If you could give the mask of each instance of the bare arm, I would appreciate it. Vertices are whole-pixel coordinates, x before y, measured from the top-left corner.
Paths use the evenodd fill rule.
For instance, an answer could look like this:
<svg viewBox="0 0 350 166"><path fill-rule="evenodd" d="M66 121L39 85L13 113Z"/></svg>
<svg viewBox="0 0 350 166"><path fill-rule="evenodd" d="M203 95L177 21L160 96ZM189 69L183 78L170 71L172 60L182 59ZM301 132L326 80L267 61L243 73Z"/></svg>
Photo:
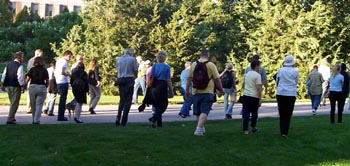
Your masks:
<svg viewBox="0 0 350 166"><path fill-rule="evenodd" d="M214 78L214 82L216 87L221 94L225 93L223 91L222 82L221 84L221 79L219 78L215 79Z"/></svg>
<svg viewBox="0 0 350 166"><path fill-rule="evenodd" d="M186 87L185 92L186 99L187 98L191 97L190 96L190 92L189 89L192 81L192 77L190 75L187 79Z"/></svg>
<svg viewBox="0 0 350 166"><path fill-rule="evenodd" d="M261 84L257 84L256 87L258 94L259 102L259 106L261 106L262 96L262 91Z"/></svg>
<svg viewBox="0 0 350 166"><path fill-rule="evenodd" d="M170 96L173 97L174 95L173 91L172 82L171 78L169 79L166 80L166 81L170 91Z"/></svg>

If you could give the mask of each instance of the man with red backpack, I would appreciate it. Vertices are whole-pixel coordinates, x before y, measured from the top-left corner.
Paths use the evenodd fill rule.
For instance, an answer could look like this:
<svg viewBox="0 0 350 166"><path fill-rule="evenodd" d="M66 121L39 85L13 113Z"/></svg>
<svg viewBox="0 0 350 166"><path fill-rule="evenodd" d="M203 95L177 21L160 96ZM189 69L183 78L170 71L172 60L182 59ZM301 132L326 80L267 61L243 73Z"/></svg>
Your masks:
<svg viewBox="0 0 350 166"><path fill-rule="evenodd" d="M209 52L203 49L201 54L200 59L193 63L190 70L186 86L186 97L188 98L190 95L190 88L192 84L193 114L197 116L198 123L195 131L193 135L200 136L204 136L205 131L204 124L211 109L214 99L214 83L220 96L223 92L223 90L221 82L218 71L214 63L209 62Z"/></svg>

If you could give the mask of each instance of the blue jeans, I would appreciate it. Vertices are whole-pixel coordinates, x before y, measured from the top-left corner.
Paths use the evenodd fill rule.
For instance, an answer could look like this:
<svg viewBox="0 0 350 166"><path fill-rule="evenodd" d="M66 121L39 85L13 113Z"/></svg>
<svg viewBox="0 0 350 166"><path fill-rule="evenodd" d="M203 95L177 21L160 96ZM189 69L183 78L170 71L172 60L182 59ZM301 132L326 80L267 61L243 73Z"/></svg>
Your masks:
<svg viewBox="0 0 350 166"><path fill-rule="evenodd" d="M58 92L60 96L59 100L58 111L58 119L56 120L64 120L64 115L66 108L66 102L68 91L68 83L63 83L65 84L57 84Z"/></svg>
<svg viewBox="0 0 350 166"><path fill-rule="evenodd" d="M179 115L189 116L190 108L191 110L192 100L192 96L191 94L189 98L186 98L185 95L185 89L182 87L180 87L180 91L183 96L184 102L179 113Z"/></svg>
<svg viewBox="0 0 350 166"><path fill-rule="evenodd" d="M210 112L212 105L214 101L214 94L208 93L205 93L201 94L197 94L193 95L193 114L197 116L198 116L202 113L204 113L208 115Z"/></svg>
<svg viewBox="0 0 350 166"><path fill-rule="evenodd" d="M46 104L46 110L47 110L49 114L53 114L56 97L56 94L54 93L48 93L48 100Z"/></svg>
<svg viewBox="0 0 350 166"><path fill-rule="evenodd" d="M310 95L312 105L312 109L317 110L321 100L321 96L323 95L319 94L321 95L311 95L310 93L309 97Z"/></svg>
<svg viewBox="0 0 350 166"><path fill-rule="evenodd" d="M234 89L232 86L231 88L227 89L228 88L224 88L224 106L225 114L228 115L232 115L233 107L235 103L234 102L233 100L232 102L232 97L231 99ZM229 100L230 97L230 102Z"/></svg>
<svg viewBox="0 0 350 166"><path fill-rule="evenodd" d="M141 76L143 77L139 77L136 79L135 80L134 88L133 93L132 101L133 103L137 103L138 102L137 99L138 94L137 93L140 86L141 86L142 92L145 97L146 89L146 85L145 87L146 80L145 76Z"/></svg>

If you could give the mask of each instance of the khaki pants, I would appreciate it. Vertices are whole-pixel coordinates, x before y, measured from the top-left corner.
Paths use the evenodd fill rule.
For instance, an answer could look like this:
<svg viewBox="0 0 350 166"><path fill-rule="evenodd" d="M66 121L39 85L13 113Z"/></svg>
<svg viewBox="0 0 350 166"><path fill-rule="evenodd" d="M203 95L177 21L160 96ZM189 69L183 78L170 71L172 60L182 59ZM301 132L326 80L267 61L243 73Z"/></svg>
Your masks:
<svg viewBox="0 0 350 166"><path fill-rule="evenodd" d="M41 114L44 102L46 98L47 93L47 89L45 85L33 84L31 84L28 89L30 97L30 103L32 110L33 123L38 123L40 122Z"/></svg>
<svg viewBox="0 0 350 166"><path fill-rule="evenodd" d="M19 105L19 103L21 95L21 87L7 87L8 95L10 103L10 107L8 116L7 121L10 122L14 121L15 119L15 115L18 109Z"/></svg>

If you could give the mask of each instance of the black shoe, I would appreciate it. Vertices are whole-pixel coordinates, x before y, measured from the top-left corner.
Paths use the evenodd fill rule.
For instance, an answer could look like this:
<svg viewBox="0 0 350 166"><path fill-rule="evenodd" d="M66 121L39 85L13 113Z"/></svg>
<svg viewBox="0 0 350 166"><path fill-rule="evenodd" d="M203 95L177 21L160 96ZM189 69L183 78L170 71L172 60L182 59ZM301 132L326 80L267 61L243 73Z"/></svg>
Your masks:
<svg viewBox="0 0 350 166"><path fill-rule="evenodd" d="M40 122L32 122L33 125L40 125Z"/></svg>
<svg viewBox="0 0 350 166"><path fill-rule="evenodd" d="M179 112L179 116L182 118L186 118L187 116L180 113Z"/></svg>
<svg viewBox="0 0 350 166"><path fill-rule="evenodd" d="M232 119L232 116L228 114L226 114L225 117L225 119Z"/></svg>
<svg viewBox="0 0 350 166"><path fill-rule="evenodd" d="M140 112L143 112L145 109L146 105L145 104L141 104L138 108L139 113Z"/></svg>
<svg viewBox="0 0 350 166"><path fill-rule="evenodd" d="M120 126L120 120L118 119L117 118L115 122L116 126Z"/></svg>
<svg viewBox="0 0 350 166"><path fill-rule="evenodd" d="M48 114L48 110L46 109L42 111L44 112L43 113L47 115Z"/></svg>
<svg viewBox="0 0 350 166"><path fill-rule="evenodd" d="M89 108L90 115L91 114L96 114L96 113L93 108Z"/></svg>
<svg viewBox="0 0 350 166"><path fill-rule="evenodd" d="M77 123L82 123L84 122L76 118L74 118L74 121Z"/></svg>
<svg viewBox="0 0 350 166"><path fill-rule="evenodd" d="M29 114L33 113L30 111L25 112L28 114Z"/></svg>
<svg viewBox="0 0 350 166"><path fill-rule="evenodd" d="M252 129L252 133L256 133L260 131L259 128L255 127L256 128Z"/></svg>
<svg viewBox="0 0 350 166"><path fill-rule="evenodd" d="M56 116L52 113L49 113L48 116Z"/></svg>
<svg viewBox="0 0 350 166"><path fill-rule="evenodd" d="M7 121L6 124L16 124L16 122L14 121Z"/></svg>
<svg viewBox="0 0 350 166"><path fill-rule="evenodd" d="M68 121L68 118L64 117L62 119L58 119L58 121Z"/></svg>

